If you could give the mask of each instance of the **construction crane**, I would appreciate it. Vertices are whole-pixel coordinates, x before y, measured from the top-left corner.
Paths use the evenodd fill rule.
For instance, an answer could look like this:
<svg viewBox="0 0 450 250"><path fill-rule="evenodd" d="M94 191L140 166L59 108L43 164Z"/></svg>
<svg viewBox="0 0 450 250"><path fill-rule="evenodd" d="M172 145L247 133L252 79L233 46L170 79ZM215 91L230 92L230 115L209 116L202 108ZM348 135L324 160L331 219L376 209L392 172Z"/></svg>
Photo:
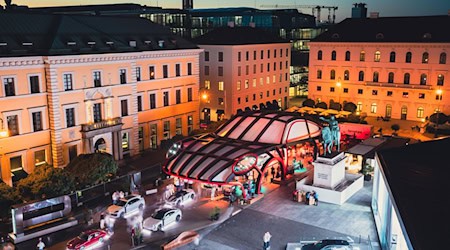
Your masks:
<svg viewBox="0 0 450 250"><path fill-rule="evenodd" d="M328 9L328 22L334 24L336 18L335 13L338 8L337 6L330 6L310 5L280 5L277 4L273 5L260 5L261 8L272 8L279 9L288 8L305 9L311 9L312 11L312 15L317 17L317 22L321 23L321 9ZM333 14L331 15L331 10ZM317 16L315 15L317 12Z"/></svg>

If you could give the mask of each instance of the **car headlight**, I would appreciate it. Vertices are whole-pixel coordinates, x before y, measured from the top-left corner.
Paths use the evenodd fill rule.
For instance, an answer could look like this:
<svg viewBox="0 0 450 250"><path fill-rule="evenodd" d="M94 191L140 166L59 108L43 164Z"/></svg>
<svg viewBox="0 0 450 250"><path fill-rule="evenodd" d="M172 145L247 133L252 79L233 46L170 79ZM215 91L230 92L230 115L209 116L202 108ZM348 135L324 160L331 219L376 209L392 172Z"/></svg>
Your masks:
<svg viewBox="0 0 450 250"><path fill-rule="evenodd" d="M182 144L182 142L180 141L175 143L169 148L169 149L166 155L166 158L171 158L175 156L180 152L181 152Z"/></svg>

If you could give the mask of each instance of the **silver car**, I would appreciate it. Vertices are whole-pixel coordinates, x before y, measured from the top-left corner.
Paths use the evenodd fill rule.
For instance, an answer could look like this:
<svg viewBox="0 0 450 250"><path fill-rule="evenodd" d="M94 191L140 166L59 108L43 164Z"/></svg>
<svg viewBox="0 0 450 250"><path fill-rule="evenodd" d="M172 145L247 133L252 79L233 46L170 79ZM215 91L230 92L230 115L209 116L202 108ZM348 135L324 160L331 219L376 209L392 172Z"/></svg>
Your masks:
<svg viewBox="0 0 450 250"><path fill-rule="evenodd" d="M142 196L138 195L130 195L118 200L117 203L112 205L107 208L107 213L111 216L115 218L119 218L118 217L122 218L126 215L130 213L134 212L138 210L143 210L145 206L145 200Z"/></svg>
<svg viewBox="0 0 450 250"><path fill-rule="evenodd" d="M194 200L195 196L195 194L194 190L190 189L183 189L175 193L168 198L167 203L173 206L179 206L187 201Z"/></svg>
<svg viewBox="0 0 450 250"><path fill-rule="evenodd" d="M151 217L145 219L143 223L143 228L148 230L155 231L162 231L166 227L172 223L180 221L182 217L182 213L180 209L172 208L163 208L156 210L151 216Z"/></svg>

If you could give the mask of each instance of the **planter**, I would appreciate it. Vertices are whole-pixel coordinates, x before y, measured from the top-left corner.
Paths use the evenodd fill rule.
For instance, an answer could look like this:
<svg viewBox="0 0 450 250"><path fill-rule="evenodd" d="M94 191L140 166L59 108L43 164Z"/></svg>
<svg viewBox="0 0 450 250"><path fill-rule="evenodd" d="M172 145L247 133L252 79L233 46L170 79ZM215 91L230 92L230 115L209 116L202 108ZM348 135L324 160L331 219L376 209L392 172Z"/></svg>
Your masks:
<svg viewBox="0 0 450 250"><path fill-rule="evenodd" d="M373 176L369 174L365 174L367 175L364 175L364 180L367 181L371 181L372 177Z"/></svg>

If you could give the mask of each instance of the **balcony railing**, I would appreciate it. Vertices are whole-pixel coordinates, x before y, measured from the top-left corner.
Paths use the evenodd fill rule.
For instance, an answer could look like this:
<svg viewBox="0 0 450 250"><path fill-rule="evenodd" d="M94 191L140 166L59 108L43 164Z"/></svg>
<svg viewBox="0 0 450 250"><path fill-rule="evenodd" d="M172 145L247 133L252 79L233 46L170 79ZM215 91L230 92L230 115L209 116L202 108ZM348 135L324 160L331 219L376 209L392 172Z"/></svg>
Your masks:
<svg viewBox="0 0 450 250"><path fill-rule="evenodd" d="M433 88L434 87L430 85L426 85L408 84L403 84L389 83L371 82L367 82L366 85L369 86L376 86L383 87L398 88L415 89L428 90L432 90Z"/></svg>
<svg viewBox="0 0 450 250"><path fill-rule="evenodd" d="M103 120L99 122L87 124L82 124L81 126L81 130L82 132L86 132L104 128L111 127L117 125L122 124L122 120L121 117L115 117L117 118L112 118L107 120Z"/></svg>

